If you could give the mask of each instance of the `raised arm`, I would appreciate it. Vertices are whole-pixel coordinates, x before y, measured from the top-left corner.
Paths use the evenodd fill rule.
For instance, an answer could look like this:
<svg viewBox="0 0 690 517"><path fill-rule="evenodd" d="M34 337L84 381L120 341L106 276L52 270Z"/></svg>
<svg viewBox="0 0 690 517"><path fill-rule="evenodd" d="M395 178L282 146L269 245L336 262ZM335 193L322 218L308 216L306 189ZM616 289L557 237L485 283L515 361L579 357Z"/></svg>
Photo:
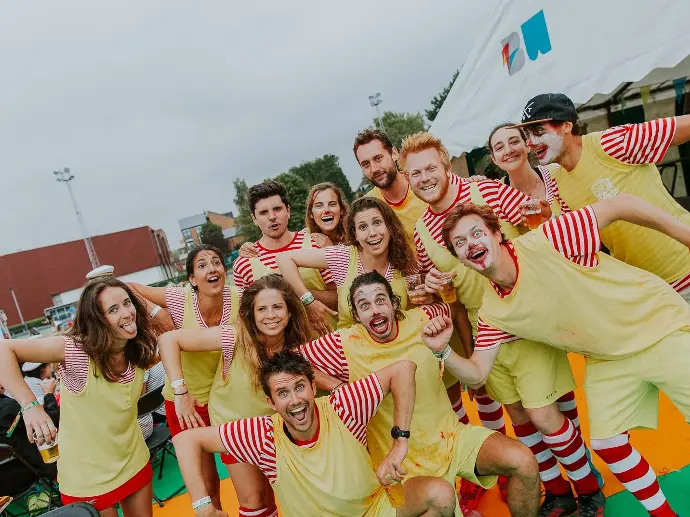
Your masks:
<svg viewBox="0 0 690 517"><path fill-rule="evenodd" d="M38 443L51 442L55 439L57 430L51 419L41 405L37 403L35 396L23 378L19 366L19 362L58 363L64 361L65 353L65 341L61 335L47 338L34 340L30 339L4 340L0 348L0 382L13 396L22 407L35 403L32 407L25 410L22 414L29 441Z"/></svg>
<svg viewBox="0 0 690 517"><path fill-rule="evenodd" d="M602 229L616 221L621 220L656 230L669 236L685 245L690 247L690 226L673 217L663 210L633 195L625 193L621 193L613 197L597 202L591 205L596 215L598 228Z"/></svg>
<svg viewBox="0 0 690 517"><path fill-rule="evenodd" d="M681 116L675 117L676 125L676 130L674 135L671 141L671 146L676 146L690 141L690 115L685 115Z"/></svg>
<svg viewBox="0 0 690 517"><path fill-rule="evenodd" d="M417 365L409 360L400 360L376 372L378 378L382 388L384 397L390 392L393 398L394 406L394 425L404 431L409 431L415 402L416 388L415 376ZM408 449L408 439L400 437L394 440L390 451L381 463L377 470L377 476L381 484L387 485L402 481L407 472L402 468L402 463L406 456Z"/></svg>
<svg viewBox="0 0 690 517"><path fill-rule="evenodd" d="M291 285L297 296L301 297L307 293L308 291L299 273L299 267L318 269L328 269L328 264L325 249L311 248L287 252L280 253L276 255L276 263L284 279ZM337 313L318 300L314 300L306 306L307 313L310 321L315 331L322 335L331 331L330 326L326 318L326 314L331 314L337 317Z"/></svg>
<svg viewBox="0 0 690 517"><path fill-rule="evenodd" d="M222 349L222 327L215 327L207 329L181 329L165 333L158 338L159 352L167 375L171 382L176 384L173 387L175 408L181 428L201 427L205 425L195 408L198 403L194 396L189 393L187 385L175 383L184 378L181 363L181 352L203 352L218 351Z"/></svg>
<svg viewBox="0 0 690 517"><path fill-rule="evenodd" d="M152 287L137 283L128 283L128 286L132 288L139 295L152 303L164 308L167 308L166 297L166 287Z"/></svg>

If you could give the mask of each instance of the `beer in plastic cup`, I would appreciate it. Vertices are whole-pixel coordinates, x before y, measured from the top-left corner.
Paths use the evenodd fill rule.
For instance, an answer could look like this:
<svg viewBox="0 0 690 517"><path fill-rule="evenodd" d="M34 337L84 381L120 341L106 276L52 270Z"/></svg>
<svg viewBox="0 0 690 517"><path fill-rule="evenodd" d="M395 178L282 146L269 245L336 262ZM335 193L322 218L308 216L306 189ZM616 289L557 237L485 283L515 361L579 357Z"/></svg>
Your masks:
<svg viewBox="0 0 690 517"><path fill-rule="evenodd" d="M396 483L391 485L385 485L384 489L389 500L393 508L398 508L404 505L405 501L402 483Z"/></svg>
<svg viewBox="0 0 690 517"><path fill-rule="evenodd" d="M45 443L41 445L38 445L38 448L44 463L48 464L56 462L59 457L59 453L58 442L57 437L53 443Z"/></svg>
<svg viewBox="0 0 690 517"><path fill-rule="evenodd" d="M416 292L418 288L422 283L422 279L421 274L414 274L410 275L407 275L405 278L408 295L411 298Z"/></svg>
<svg viewBox="0 0 690 517"><path fill-rule="evenodd" d="M527 225L531 230L537 227L541 224L542 220L541 213L541 208L538 202L533 202L527 205L523 214Z"/></svg>
<svg viewBox="0 0 690 517"><path fill-rule="evenodd" d="M450 304L455 302L457 299L456 292L452 277L448 276L442 278L441 283L441 288L439 293L444 303Z"/></svg>

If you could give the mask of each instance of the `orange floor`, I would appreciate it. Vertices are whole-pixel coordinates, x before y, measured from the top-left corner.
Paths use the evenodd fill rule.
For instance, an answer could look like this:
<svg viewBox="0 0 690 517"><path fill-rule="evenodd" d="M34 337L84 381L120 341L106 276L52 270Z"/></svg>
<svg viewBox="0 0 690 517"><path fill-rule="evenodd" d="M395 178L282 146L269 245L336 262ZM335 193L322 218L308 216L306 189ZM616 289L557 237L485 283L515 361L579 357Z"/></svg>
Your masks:
<svg viewBox="0 0 690 517"><path fill-rule="evenodd" d="M679 412L663 394L660 405L659 431L643 430L631 432L633 444L655 469L658 475L667 474L690 464L690 429ZM154 507L154 517L168 517L193 516L189 497L185 494L166 503L164 508ZM484 496L479 509L485 516L498 517L510 517L509 511L499 498L498 491L494 489ZM604 492L608 497L623 490L622 485L617 481L599 458L594 455L594 461L605 478ZM222 482L222 492L223 508L230 515L237 515L238 508L231 481L228 479ZM586 439L588 438L588 425L586 404L583 391L579 388L576 392L581 423ZM582 386L584 373L584 359L579 356L571 356L571 362L578 386ZM473 422L479 422L474 404L466 400L465 406Z"/></svg>

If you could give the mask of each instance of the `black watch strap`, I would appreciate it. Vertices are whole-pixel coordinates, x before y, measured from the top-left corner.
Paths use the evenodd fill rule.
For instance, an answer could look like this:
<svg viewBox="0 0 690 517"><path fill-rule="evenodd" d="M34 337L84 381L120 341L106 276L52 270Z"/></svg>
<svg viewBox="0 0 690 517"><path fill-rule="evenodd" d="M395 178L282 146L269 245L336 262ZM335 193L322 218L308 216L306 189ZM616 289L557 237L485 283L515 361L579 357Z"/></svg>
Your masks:
<svg viewBox="0 0 690 517"><path fill-rule="evenodd" d="M394 426L391 430L391 435L393 439L402 438L410 438L410 431L408 430L401 430L398 426Z"/></svg>

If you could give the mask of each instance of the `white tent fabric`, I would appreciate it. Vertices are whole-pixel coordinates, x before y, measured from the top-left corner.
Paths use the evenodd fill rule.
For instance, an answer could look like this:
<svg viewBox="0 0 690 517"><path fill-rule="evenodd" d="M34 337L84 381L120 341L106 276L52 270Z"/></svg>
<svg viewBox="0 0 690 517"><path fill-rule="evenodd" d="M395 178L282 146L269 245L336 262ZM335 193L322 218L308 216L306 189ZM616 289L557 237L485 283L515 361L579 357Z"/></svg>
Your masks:
<svg viewBox="0 0 690 517"><path fill-rule="evenodd" d="M431 132L441 138L453 157L483 145L493 126L506 121L519 121L523 107L530 98L540 93L564 92L577 104L585 103L596 94L608 94L624 82L656 83L669 78L684 77L685 71L669 71L690 54L690 31L687 26L690 15L690 0L660 0L653 2L634 0L580 0L576 3L553 0L502 0L469 54L443 106L432 125Z"/></svg>

